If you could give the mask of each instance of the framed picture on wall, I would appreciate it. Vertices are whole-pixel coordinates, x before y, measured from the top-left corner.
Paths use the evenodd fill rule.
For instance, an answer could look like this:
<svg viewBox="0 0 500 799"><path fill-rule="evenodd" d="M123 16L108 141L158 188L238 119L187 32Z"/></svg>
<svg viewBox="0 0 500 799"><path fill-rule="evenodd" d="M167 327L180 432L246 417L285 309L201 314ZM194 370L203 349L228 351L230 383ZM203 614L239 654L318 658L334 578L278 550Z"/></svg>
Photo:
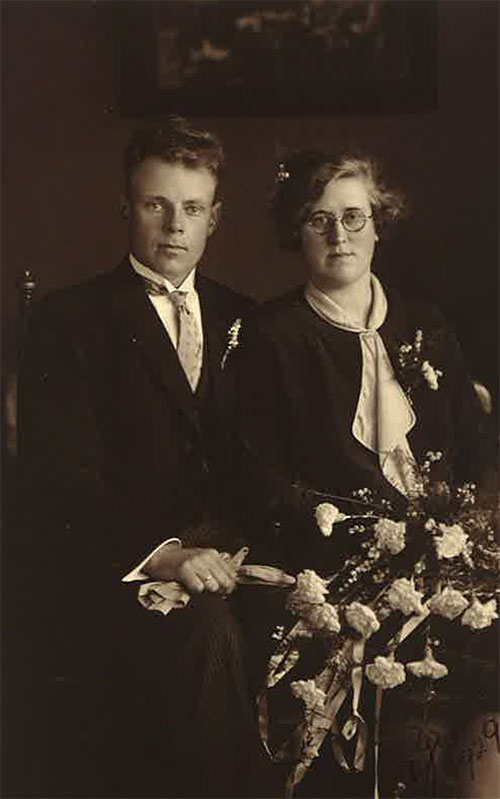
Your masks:
<svg viewBox="0 0 500 799"><path fill-rule="evenodd" d="M256 115L358 113L391 113L435 108L437 93L437 1L431 0L258 0L170 0L166 2L110 3L115 42L117 91L121 112L126 116L168 112L170 108L193 115Z"/></svg>

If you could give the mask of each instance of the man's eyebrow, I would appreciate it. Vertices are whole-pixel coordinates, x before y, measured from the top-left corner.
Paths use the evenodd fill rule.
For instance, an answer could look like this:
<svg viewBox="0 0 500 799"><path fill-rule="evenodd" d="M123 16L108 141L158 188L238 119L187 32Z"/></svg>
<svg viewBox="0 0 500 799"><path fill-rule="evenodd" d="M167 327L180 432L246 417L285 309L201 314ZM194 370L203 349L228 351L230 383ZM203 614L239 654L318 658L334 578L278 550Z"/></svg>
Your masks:
<svg viewBox="0 0 500 799"><path fill-rule="evenodd" d="M168 198L163 195L145 192L142 196L146 199L155 200L166 202L172 202ZM187 198L183 200L183 204L195 203L204 206L208 204L205 200L201 198L194 197L192 198Z"/></svg>

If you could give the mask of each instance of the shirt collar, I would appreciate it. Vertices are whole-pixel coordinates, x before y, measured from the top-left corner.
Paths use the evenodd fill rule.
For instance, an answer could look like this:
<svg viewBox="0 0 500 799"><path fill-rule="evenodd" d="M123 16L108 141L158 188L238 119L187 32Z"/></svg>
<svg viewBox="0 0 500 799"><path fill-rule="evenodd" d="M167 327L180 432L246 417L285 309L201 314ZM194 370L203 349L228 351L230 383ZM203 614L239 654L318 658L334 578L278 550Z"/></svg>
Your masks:
<svg viewBox="0 0 500 799"><path fill-rule="evenodd" d="M133 268L139 275L167 289L169 293L176 291L182 291L189 294L195 292L195 285L196 268L192 269L180 286L176 287L165 277L154 271L137 260L134 255L130 252L128 257Z"/></svg>
<svg viewBox="0 0 500 799"><path fill-rule="evenodd" d="M350 318L343 308L330 297L319 289L310 281L306 285L304 293L307 302L319 315L335 326L348 331L361 333L376 330L383 324L387 314L387 300L382 285L376 276L372 272L371 277L372 303L366 327L362 326Z"/></svg>

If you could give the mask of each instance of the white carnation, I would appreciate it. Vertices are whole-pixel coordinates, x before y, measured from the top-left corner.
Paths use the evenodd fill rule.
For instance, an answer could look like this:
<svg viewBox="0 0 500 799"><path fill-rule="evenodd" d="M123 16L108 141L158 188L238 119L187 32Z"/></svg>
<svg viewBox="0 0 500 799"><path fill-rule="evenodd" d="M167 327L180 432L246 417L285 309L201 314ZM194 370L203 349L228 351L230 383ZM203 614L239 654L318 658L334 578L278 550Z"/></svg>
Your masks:
<svg viewBox="0 0 500 799"><path fill-rule="evenodd" d="M403 614L408 615L415 613L423 613L423 608L421 602L423 594L417 591L411 581L405 578L399 578L393 582L387 594L387 599L390 605L393 610L400 610Z"/></svg>
<svg viewBox="0 0 500 799"><path fill-rule="evenodd" d="M440 679L448 674L448 668L443 664L436 661L429 647L423 660L407 663L406 667L408 671L418 678L423 678Z"/></svg>
<svg viewBox="0 0 500 799"><path fill-rule="evenodd" d="M306 706L306 710L310 710L314 708L323 708L326 697L324 691L317 687L313 679L307 680L300 680L292 682L290 685L291 690L294 696L302 700Z"/></svg>
<svg viewBox="0 0 500 799"><path fill-rule="evenodd" d="M429 604L430 611L450 620L453 620L461 614L469 604L467 600L461 592L448 586L440 592L432 597Z"/></svg>
<svg viewBox="0 0 500 799"><path fill-rule="evenodd" d="M465 551L466 545L468 541L468 537L460 525L456 524L450 526L443 524L439 524L438 529L443 535L434 537L438 559L447 559L455 557L461 554Z"/></svg>
<svg viewBox="0 0 500 799"><path fill-rule="evenodd" d="M381 627L374 612L369 607L358 602L354 602L346 607L345 612L346 622L352 627L366 639L367 639Z"/></svg>
<svg viewBox="0 0 500 799"><path fill-rule="evenodd" d="M296 589L290 594L288 602L289 607L293 612L298 613L304 612L308 606L322 604L325 602L325 596L328 592L327 581L323 579L312 570L306 569L298 574L296 580Z"/></svg>
<svg viewBox="0 0 500 799"><path fill-rule="evenodd" d="M315 510L315 518L319 528L325 537L329 537L332 532L333 524L341 521L346 518L345 514L341 513L336 506L327 502L325 502L318 505Z"/></svg>
<svg viewBox="0 0 500 799"><path fill-rule="evenodd" d="M395 522L389 519L383 518L378 520L374 528L376 542L379 548L388 550L393 554L397 554L405 548L405 540L406 526L405 522Z"/></svg>
<svg viewBox="0 0 500 799"><path fill-rule="evenodd" d="M383 689L388 689L393 688L405 682L406 677L404 667L402 663L396 662L392 656L387 657L381 656L376 656L374 662L366 666L366 674L369 680L374 684Z"/></svg>
<svg viewBox="0 0 500 799"><path fill-rule="evenodd" d="M312 629L318 632L329 633L338 633L341 627L337 611L335 607L328 603L325 603L314 607L309 611L305 617L306 624Z"/></svg>
<svg viewBox="0 0 500 799"><path fill-rule="evenodd" d="M493 620L498 618L497 607L495 599L491 599L485 603L481 603L477 598L474 598L470 606L462 616L461 623L475 629L483 629L490 626Z"/></svg>

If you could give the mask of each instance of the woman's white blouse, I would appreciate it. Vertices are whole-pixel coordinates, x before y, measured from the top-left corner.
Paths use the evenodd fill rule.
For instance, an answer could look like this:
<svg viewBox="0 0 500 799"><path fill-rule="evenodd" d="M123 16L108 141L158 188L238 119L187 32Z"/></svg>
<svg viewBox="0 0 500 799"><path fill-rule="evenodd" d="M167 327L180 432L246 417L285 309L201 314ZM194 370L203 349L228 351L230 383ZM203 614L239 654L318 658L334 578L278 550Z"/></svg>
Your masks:
<svg viewBox="0 0 500 799"><path fill-rule="evenodd" d="M317 314L335 327L359 335L362 356L362 374L358 402L352 426L352 435L365 447L378 454L381 470L388 481L407 497L415 486L415 460L406 437L416 422L414 411L395 376L385 345L378 331L387 316L387 300L382 285L376 276L371 274L372 302L369 318L365 328L353 322L339 305L310 282L305 286L305 299Z"/></svg>

